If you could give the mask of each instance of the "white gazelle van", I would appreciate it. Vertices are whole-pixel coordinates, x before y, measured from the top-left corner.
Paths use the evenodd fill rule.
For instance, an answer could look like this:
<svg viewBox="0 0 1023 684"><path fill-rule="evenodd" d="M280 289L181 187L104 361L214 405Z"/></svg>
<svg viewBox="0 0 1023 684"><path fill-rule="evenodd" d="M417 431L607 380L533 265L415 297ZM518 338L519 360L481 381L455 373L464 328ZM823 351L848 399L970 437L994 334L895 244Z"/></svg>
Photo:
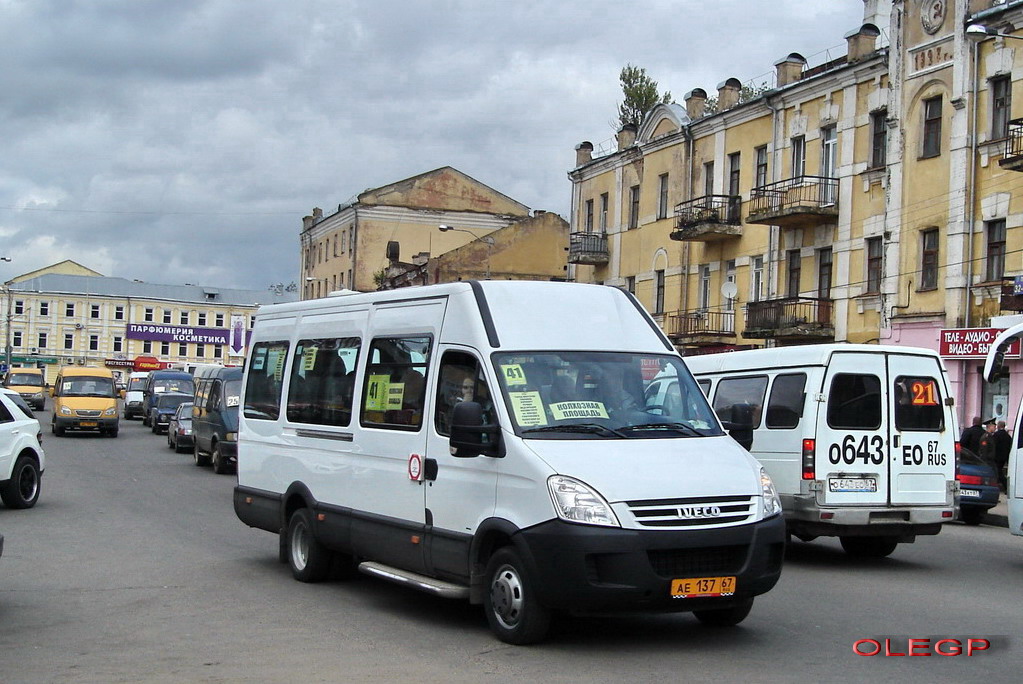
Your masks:
<svg viewBox="0 0 1023 684"><path fill-rule="evenodd" d="M1006 473L1006 497L1010 532L1015 535L1023 535L1023 454L1023 406L1018 406L1016 412L1012 446L1010 450ZM1010 345L1017 340L1023 337L1023 323L1013 325L1002 331L992 344L986 357L984 369L984 378L989 382L997 381L1007 372L1003 365L1005 356Z"/></svg>
<svg viewBox="0 0 1023 684"><path fill-rule="evenodd" d="M300 581L315 581L350 568L436 594L482 604L495 635L512 644L542 639L553 611L691 611L704 623L731 626L747 616L755 596L771 589L780 577L786 532L774 486L759 464L724 431L673 346L631 295L611 287L553 282L474 281L365 294L350 294L260 308L254 328L244 379L234 508L243 523L281 535L281 557ZM676 379L681 401L671 407L647 404L644 393L655 377Z"/></svg>
<svg viewBox="0 0 1023 684"><path fill-rule="evenodd" d="M686 357L686 363L709 398L716 413L767 470L779 491L789 533L807 542L819 536L837 536L848 554L876 557L888 556L900 542L914 542L915 536L939 534L942 523L955 519L958 434L946 369L933 350L890 346L839 344L795 346Z"/></svg>

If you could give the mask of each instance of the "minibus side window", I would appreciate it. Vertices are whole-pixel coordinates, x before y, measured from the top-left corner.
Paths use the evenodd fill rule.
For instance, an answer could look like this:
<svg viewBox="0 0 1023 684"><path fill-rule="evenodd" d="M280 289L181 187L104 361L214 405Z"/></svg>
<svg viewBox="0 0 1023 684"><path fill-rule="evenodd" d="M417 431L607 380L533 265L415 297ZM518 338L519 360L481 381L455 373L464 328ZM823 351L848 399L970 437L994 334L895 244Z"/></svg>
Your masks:
<svg viewBox="0 0 1023 684"><path fill-rule="evenodd" d="M463 401L475 401L481 404L484 411L484 418L487 423L493 423L493 404L488 386L480 371L480 364L473 355L462 352L448 351L443 356L439 370L435 422L437 433L449 437L451 418L455 405Z"/></svg>
<svg viewBox="0 0 1023 684"><path fill-rule="evenodd" d="M379 338L372 341L365 376L361 415L361 426L405 430L419 430L422 426L425 403L426 378L432 341L429 336Z"/></svg>
<svg viewBox="0 0 1023 684"><path fill-rule="evenodd" d="M281 392L289 345L286 341L260 342L253 346L249 365L244 404L244 415L247 419L266 420L277 420L280 414Z"/></svg>
<svg viewBox="0 0 1023 684"><path fill-rule="evenodd" d="M345 427L351 423L356 365L361 342L358 337L301 339L294 350L287 404L287 420L294 422Z"/></svg>
<svg viewBox="0 0 1023 684"><path fill-rule="evenodd" d="M703 392L706 397L710 396L711 380L698 380L697 383Z"/></svg>
<svg viewBox="0 0 1023 684"><path fill-rule="evenodd" d="M770 397L766 414L766 426L770 429L790 429L798 426L802 414L805 397L804 391L806 375L802 373L796 374L784 374L776 376L772 385Z"/></svg>
<svg viewBox="0 0 1023 684"><path fill-rule="evenodd" d="M896 428L900 430L917 431L941 431L944 427L944 414L939 386L935 379L929 377L899 376L895 381L894 387Z"/></svg>
<svg viewBox="0 0 1023 684"><path fill-rule="evenodd" d="M838 374L833 378L828 399L828 425L833 428L858 429L875 429L880 427L882 411L881 394L881 384L878 376L861 374Z"/></svg>
<svg viewBox="0 0 1023 684"><path fill-rule="evenodd" d="M721 420L744 426L759 427L761 418L768 380L766 375L721 379L717 385L713 408Z"/></svg>

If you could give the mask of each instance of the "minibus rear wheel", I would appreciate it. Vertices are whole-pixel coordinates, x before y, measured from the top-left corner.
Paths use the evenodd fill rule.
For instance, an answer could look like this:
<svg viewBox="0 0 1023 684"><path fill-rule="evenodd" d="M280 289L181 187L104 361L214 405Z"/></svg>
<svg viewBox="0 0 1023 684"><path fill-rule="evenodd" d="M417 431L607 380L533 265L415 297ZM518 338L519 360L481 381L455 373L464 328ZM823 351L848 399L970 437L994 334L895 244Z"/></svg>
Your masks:
<svg viewBox="0 0 1023 684"><path fill-rule="evenodd" d="M881 558L889 556L898 545L898 538L890 536L866 537L856 537L844 536L839 539L845 553L855 557L872 558Z"/></svg>
<svg viewBox="0 0 1023 684"><path fill-rule="evenodd" d="M495 552L488 562L485 578L484 606L488 622L495 635L503 642L519 645L534 643L543 639L549 630L552 613L538 602L534 581L513 547L503 547Z"/></svg>
<svg viewBox="0 0 1023 684"><path fill-rule="evenodd" d="M694 615L702 624L712 627L729 627L737 625L745 619L750 612L753 605L754 598L748 598L743 602L728 608L718 609L702 610L694 611Z"/></svg>
<svg viewBox="0 0 1023 684"><path fill-rule="evenodd" d="M331 552L316 540L313 533L312 515L308 508L302 508L295 511L290 518L288 530L288 559L294 578L300 581L310 583L320 582L326 578L331 568L332 558Z"/></svg>

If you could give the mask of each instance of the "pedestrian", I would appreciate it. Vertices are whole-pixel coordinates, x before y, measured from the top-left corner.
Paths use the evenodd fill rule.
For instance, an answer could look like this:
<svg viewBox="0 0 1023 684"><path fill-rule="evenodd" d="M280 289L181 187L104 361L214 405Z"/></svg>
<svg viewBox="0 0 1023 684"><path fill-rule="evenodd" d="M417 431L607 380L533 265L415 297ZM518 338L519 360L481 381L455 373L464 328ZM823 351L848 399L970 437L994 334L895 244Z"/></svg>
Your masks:
<svg viewBox="0 0 1023 684"><path fill-rule="evenodd" d="M996 469L995 441L994 434L996 430L996 424L993 418L983 423L983 433L980 439L977 455L986 463L994 469Z"/></svg>
<svg viewBox="0 0 1023 684"><path fill-rule="evenodd" d="M1012 445L1012 437L1005 429L1006 424L1005 421L998 421L996 430L994 434L994 447L995 461L999 484L1003 492L1006 491L1006 470Z"/></svg>
<svg viewBox="0 0 1023 684"><path fill-rule="evenodd" d="M985 432L980 416L975 416L972 420L971 426L963 430L959 441L961 447L970 451L975 454L979 453L980 440Z"/></svg>

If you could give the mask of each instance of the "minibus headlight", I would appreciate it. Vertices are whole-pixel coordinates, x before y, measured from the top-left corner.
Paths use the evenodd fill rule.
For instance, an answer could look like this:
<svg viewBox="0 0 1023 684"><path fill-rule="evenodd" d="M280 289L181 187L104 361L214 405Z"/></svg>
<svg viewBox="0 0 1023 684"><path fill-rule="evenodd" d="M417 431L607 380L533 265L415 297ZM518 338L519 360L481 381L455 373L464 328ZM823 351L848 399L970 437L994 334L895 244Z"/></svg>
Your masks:
<svg viewBox="0 0 1023 684"><path fill-rule="evenodd" d="M765 469L761 468L760 473L760 481L761 483L765 517L775 515L781 511L781 503L775 487L772 480Z"/></svg>
<svg viewBox="0 0 1023 684"><path fill-rule="evenodd" d="M107 416L107 417L116 415L117 411L117 406L106 409L103 413L103 416Z"/></svg>
<svg viewBox="0 0 1023 684"><path fill-rule="evenodd" d="M604 526L621 527L611 508L601 495L584 483L566 476L555 475L548 478L548 487L559 518L570 522Z"/></svg>
<svg viewBox="0 0 1023 684"><path fill-rule="evenodd" d="M61 405L60 409L60 413L63 415L72 415L72 411L69 407L65 405Z"/></svg>
<svg viewBox="0 0 1023 684"><path fill-rule="evenodd" d="M237 432L229 432L225 434L225 441L230 442L237 442Z"/></svg>

